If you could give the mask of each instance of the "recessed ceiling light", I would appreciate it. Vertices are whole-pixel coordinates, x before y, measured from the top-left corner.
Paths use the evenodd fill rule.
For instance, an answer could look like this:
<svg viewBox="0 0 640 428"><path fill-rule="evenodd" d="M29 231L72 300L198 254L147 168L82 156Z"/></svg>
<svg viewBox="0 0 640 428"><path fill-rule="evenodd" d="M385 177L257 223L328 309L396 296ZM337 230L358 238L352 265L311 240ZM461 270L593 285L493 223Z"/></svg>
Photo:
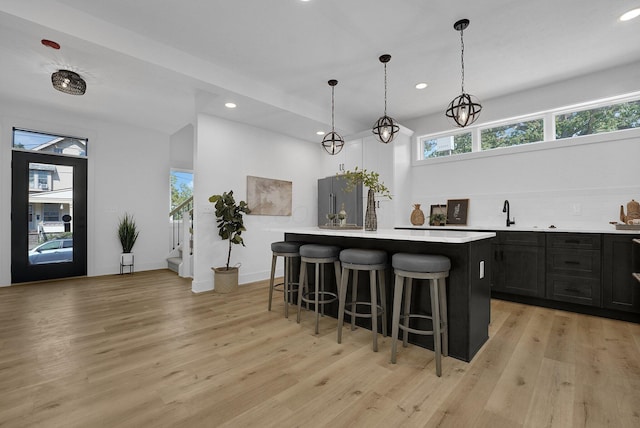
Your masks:
<svg viewBox="0 0 640 428"><path fill-rule="evenodd" d="M422 82L415 85L416 90L417 89L424 89L429 85L426 83Z"/></svg>
<svg viewBox="0 0 640 428"><path fill-rule="evenodd" d="M325 132L323 131L317 131L316 134L319 135L325 135ZM305 1L309 1L307 0L302 0Z"/></svg>
<svg viewBox="0 0 640 428"><path fill-rule="evenodd" d="M231 102L227 102L226 104L225 102L225 107L229 108L230 109L236 108L237 106L236 104Z"/></svg>
<svg viewBox="0 0 640 428"><path fill-rule="evenodd" d="M628 21L640 16L640 8L636 8L625 13L619 17L620 22L621 21Z"/></svg>

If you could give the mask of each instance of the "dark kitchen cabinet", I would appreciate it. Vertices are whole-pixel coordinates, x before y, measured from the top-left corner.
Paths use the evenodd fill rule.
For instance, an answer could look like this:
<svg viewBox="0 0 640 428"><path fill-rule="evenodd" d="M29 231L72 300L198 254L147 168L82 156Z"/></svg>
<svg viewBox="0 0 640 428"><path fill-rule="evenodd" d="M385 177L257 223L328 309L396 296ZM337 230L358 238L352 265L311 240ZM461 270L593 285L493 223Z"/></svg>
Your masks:
<svg viewBox="0 0 640 428"><path fill-rule="evenodd" d="M601 307L601 234L553 233L549 233L547 237L547 261L546 265L547 283L547 292L546 297L549 299L598 307Z"/></svg>
<svg viewBox="0 0 640 428"><path fill-rule="evenodd" d="M603 308L640 313L640 283L633 276L633 272L640 272L640 244L634 243L634 239L640 239L640 235L603 235Z"/></svg>
<svg viewBox="0 0 640 428"><path fill-rule="evenodd" d="M492 283L492 290L501 292L534 297L545 297L545 238L544 233L534 232L497 232L496 242L493 246Z"/></svg>
<svg viewBox="0 0 640 428"><path fill-rule="evenodd" d="M363 226L363 189L362 184L356 186L352 191L348 192L345 190L347 181L339 176L331 176L322 179L318 179L318 226L328 224L327 214L331 213L336 214L340 211L343 204L347 215L347 223L359 226Z"/></svg>

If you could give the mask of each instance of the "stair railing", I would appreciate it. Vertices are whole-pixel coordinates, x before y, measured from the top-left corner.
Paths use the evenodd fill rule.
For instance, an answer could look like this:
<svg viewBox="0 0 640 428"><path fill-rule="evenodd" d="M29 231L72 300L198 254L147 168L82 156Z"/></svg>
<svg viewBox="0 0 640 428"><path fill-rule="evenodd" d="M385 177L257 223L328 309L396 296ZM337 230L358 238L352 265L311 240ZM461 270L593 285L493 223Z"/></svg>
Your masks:
<svg viewBox="0 0 640 428"><path fill-rule="evenodd" d="M170 211L169 215L172 226L172 249L177 248L183 241L185 232L184 227L189 228L189 236L192 236L191 230L192 226L193 198L192 196ZM191 240L190 238L189 247L189 253L192 254L192 249Z"/></svg>

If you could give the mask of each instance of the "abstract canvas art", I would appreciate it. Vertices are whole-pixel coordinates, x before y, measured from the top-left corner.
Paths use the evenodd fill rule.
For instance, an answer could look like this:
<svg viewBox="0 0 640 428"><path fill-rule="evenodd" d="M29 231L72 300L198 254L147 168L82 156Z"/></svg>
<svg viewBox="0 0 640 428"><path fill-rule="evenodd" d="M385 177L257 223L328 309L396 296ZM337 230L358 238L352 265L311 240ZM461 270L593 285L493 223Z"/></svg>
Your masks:
<svg viewBox="0 0 640 428"><path fill-rule="evenodd" d="M250 215L261 215L288 216L292 215L292 182L288 181L257 177L251 176L247 176L247 203L251 211Z"/></svg>

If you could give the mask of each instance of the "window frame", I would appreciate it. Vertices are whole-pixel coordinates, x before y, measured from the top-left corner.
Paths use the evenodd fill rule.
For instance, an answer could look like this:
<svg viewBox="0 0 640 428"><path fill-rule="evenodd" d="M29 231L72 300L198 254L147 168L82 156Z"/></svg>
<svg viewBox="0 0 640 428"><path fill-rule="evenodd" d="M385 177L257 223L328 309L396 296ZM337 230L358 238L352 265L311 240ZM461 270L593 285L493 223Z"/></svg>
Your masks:
<svg viewBox="0 0 640 428"><path fill-rule="evenodd" d="M556 131L555 126L556 116L581 111L636 101L640 101L640 92L626 94L572 105L494 121L477 124L463 128L455 128L435 133L416 136L414 144L415 151L412 160L412 166L461 161L471 159L541 150L545 150L583 144L591 144L611 140L617 140L629 136L640 135L640 128L633 128L558 139L555 138ZM504 147L493 149L481 150L481 132L487 129L540 119L543 121L543 137L542 141ZM432 158L423 158L423 141L471 132L472 138L472 152Z"/></svg>

